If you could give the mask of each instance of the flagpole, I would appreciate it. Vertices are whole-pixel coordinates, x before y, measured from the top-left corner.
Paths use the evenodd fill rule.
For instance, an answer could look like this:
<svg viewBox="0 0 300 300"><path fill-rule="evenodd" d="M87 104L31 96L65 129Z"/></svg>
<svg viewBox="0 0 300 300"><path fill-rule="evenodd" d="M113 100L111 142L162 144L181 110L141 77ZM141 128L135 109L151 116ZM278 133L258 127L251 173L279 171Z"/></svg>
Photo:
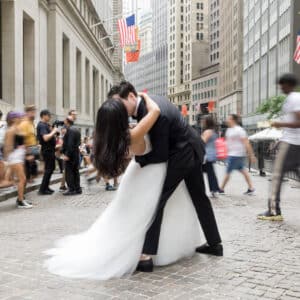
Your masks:
<svg viewBox="0 0 300 300"><path fill-rule="evenodd" d="M100 25L106 23L104 22L110 21L123 16L123 15L133 13L135 12L135 10L131 10L133 11L126 12L118 15L115 15L115 16L104 20L97 23L91 25L90 28L93 28ZM136 11L136 13L137 15L137 10L139 10L142 8L138 8Z"/></svg>

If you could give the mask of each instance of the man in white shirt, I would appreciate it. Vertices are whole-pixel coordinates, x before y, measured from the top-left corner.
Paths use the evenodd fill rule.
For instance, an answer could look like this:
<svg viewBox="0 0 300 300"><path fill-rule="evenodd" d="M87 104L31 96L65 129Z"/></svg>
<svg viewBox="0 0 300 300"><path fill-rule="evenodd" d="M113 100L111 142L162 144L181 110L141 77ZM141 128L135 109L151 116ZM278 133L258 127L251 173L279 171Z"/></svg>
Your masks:
<svg viewBox="0 0 300 300"><path fill-rule="evenodd" d="M243 194L248 195L252 195L255 191L250 177L246 169L245 164L247 154L251 162L255 162L255 158L253 150L249 142L246 131L239 125L239 118L236 114L232 114L228 116L227 122L228 128L226 132L226 141L228 153L227 165L226 174L222 184L219 191L220 194L225 194L224 189L226 185L230 178L232 171L237 170L242 173L248 185L248 190Z"/></svg>
<svg viewBox="0 0 300 300"><path fill-rule="evenodd" d="M258 215L258 219L264 220L281 221L283 220L280 207L280 195L283 177L286 172L293 171L297 174L300 180L300 99L300 93L294 91L298 84L297 77L293 74L284 74L279 78L278 83L280 86L283 93L287 95L284 103L282 107L282 122L273 122L272 125L277 128L282 128L283 132L274 166L270 194L268 204L268 210L264 213Z"/></svg>

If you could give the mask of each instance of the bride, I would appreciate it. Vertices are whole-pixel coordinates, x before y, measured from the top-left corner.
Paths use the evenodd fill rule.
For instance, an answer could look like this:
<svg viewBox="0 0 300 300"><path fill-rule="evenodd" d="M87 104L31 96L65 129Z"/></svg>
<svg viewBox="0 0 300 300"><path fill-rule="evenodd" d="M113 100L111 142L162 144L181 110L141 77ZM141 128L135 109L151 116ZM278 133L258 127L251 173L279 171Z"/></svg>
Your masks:
<svg viewBox="0 0 300 300"><path fill-rule="evenodd" d="M44 263L50 272L62 276L74 278L85 278L105 280L131 274L135 271L140 259L146 233L155 215L166 174L167 163L153 164L141 168L139 164L132 160L126 169L126 162L129 152L135 155L142 155L151 151L151 145L147 134L157 120L160 114L160 108L145 94L141 94L146 102L148 113L133 129L129 129L127 111L122 101L110 99L106 101L99 110L97 116L96 132L99 152L96 159L101 167L102 174L111 177L117 176L125 171L118 190L115 197L99 218L95 221L87 231L71 236L66 237L56 243L55 247L45 252L51 257ZM170 199L165 207L157 255L154 259L154 265L161 266L170 264L182 258L194 255L196 247L200 244L200 227L196 213L184 182L182 182Z"/></svg>

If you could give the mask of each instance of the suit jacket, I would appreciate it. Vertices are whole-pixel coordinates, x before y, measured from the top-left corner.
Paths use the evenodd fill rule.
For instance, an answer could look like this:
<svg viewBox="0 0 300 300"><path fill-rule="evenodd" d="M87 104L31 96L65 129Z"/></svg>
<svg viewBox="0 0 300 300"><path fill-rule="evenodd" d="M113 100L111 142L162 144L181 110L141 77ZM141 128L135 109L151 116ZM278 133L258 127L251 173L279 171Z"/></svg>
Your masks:
<svg viewBox="0 0 300 300"><path fill-rule="evenodd" d="M79 153L79 147L81 143L81 135L79 130L72 126L68 128L66 133L64 136L63 141L63 145L62 150L63 154L69 157L70 158L74 157L78 157Z"/></svg>
<svg viewBox="0 0 300 300"><path fill-rule="evenodd" d="M194 149L195 153L200 160L203 161L205 152L205 146L199 134L192 127L188 125L178 109L164 97L160 96L151 96L151 99L157 103L161 111L160 116L150 131L149 134L152 146L152 151L146 155L134 157L136 160L142 167L146 165L164 162L168 161L169 157L173 154L179 151L188 145L189 145ZM137 119L139 122L147 113L146 105L144 100L142 100L138 108Z"/></svg>

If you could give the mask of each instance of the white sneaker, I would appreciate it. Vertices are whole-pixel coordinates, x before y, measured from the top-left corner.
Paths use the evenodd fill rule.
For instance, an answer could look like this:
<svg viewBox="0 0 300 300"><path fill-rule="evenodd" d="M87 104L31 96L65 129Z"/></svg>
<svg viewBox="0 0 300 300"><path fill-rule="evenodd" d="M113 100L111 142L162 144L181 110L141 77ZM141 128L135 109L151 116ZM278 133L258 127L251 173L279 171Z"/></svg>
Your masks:
<svg viewBox="0 0 300 300"><path fill-rule="evenodd" d="M34 206L25 200L20 201L18 200L17 200L17 207L21 209L30 209Z"/></svg>

